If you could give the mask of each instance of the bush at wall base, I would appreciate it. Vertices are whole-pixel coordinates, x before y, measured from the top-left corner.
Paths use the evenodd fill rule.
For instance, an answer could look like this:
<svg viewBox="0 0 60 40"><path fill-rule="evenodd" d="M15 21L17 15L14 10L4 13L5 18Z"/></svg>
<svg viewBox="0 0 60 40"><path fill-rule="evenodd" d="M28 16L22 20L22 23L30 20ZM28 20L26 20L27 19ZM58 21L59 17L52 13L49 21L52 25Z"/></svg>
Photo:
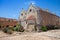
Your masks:
<svg viewBox="0 0 60 40"><path fill-rule="evenodd" d="M47 31L47 30L46 26L42 26L41 29L43 31Z"/></svg>
<svg viewBox="0 0 60 40"><path fill-rule="evenodd" d="M11 29L5 28L3 30L4 33L12 34L13 32Z"/></svg>

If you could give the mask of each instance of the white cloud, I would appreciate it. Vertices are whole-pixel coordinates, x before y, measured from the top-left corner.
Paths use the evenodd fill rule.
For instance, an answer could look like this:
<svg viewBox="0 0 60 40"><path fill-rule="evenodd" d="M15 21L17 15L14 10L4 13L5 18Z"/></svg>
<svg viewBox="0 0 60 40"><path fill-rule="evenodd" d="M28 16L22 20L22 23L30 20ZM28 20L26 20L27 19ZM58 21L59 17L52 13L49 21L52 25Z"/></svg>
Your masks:
<svg viewBox="0 0 60 40"><path fill-rule="evenodd" d="M33 4L35 4L35 2L33 1L30 2Z"/></svg>

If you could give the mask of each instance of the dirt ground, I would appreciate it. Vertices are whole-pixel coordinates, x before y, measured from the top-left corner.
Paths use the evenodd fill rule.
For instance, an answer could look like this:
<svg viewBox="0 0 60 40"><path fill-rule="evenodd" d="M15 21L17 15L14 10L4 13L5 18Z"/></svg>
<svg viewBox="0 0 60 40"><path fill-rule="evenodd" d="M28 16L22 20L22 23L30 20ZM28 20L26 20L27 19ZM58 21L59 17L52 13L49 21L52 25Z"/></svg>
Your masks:
<svg viewBox="0 0 60 40"><path fill-rule="evenodd" d="M18 32L14 32L12 35L6 34L1 31L0 34L0 40L60 40L60 29L58 30L53 30L45 32L24 32L22 33Z"/></svg>

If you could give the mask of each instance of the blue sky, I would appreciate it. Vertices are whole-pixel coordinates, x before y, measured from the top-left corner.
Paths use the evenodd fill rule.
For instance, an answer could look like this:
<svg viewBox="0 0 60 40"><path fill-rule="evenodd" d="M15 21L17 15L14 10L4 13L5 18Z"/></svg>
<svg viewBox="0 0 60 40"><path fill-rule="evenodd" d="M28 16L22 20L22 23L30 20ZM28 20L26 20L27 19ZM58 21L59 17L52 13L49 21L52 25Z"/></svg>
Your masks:
<svg viewBox="0 0 60 40"><path fill-rule="evenodd" d="M23 7L26 11L27 10L30 4L31 3L32 3L37 6L45 10L47 8L50 12L55 13L56 13L56 15L60 16L60 0L0 0L0 17L1 17L11 18L18 19L20 13Z"/></svg>

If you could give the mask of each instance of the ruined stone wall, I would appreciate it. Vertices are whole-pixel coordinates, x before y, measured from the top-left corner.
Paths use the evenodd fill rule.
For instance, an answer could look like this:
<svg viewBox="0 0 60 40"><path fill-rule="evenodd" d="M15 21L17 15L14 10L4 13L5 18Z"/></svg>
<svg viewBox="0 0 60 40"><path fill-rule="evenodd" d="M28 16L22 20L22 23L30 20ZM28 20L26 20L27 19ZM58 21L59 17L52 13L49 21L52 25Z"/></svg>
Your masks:
<svg viewBox="0 0 60 40"><path fill-rule="evenodd" d="M32 5L28 8L27 13L26 19L30 16L32 15L33 16L36 18L37 14L37 12L35 8L34 9L33 5Z"/></svg>
<svg viewBox="0 0 60 40"><path fill-rule="evenodd" d="M8 26L13 26L13 27L17 25L18 21L14 19L2 18L0 18L0 25L2 28Z"/></svg>
<svg viewBox="0 0 60 40"><path fill-rule="evenodd" d="M25 29L26 21L26 11L22 9L21 13L20 14L19 19L21 23L21 24Z"/></svg>
<svg viewBox="0 0 60 40"><path fill-rule="evenodd" d="M40 14L42 17L42 25L56 25L58 23L59 25L58 21L58 17L56 15L49 13L51 12L45 12L47 11L40 10Z"/></svg>

